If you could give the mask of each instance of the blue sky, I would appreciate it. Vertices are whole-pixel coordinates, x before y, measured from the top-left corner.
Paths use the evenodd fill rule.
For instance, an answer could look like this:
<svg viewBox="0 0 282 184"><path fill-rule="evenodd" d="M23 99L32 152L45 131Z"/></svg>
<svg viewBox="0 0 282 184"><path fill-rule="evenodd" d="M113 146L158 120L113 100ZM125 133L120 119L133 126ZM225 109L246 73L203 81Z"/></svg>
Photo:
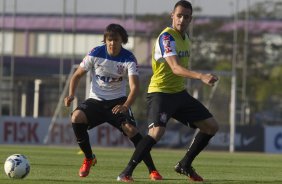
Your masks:
<svg viewBox="0 0 282 184"><path fill-rule="evenodd" d="M178 0L77 0L77 11L80 13L110 14L123 14L124 12L127 14L132 14L134 11L134 1L136 4L136 14L144 14L148 13L153 14L159 14L167 12L171 12L174 5ZM7 12L12 12L14 8L14 2L17 1L17 11L27 13L58 13L62 12L62 7L64 0L0 0L0 12L2 12L3 5L3 1L7 2L5 8ZM263 0L190 0L194 6L202 7L202 11L200 15L211 15L215 16L219 15L231 15L234 9L235 2L238 2L238 6L239 10L245 9L248 1L249 1L251 6L255 3L265 1ZM66 13L73 13L75 0L65 0L66 4ZM280 1L278 0L269 0L272 1Z"/></svg>

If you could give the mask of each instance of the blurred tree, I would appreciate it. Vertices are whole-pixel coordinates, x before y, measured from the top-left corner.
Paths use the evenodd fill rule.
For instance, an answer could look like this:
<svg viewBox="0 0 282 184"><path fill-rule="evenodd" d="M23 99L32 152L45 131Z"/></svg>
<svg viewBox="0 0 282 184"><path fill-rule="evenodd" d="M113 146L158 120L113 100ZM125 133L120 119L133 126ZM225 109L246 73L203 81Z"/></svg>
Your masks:
<svg viewBox="0 0 282 184"><path fill-rule="evenodd" d="M282 2L274 1L263 1L265 2L261 2L257 3L250 7L250 12L249 10L250 17L252 17L254 19L266 19L264 18L271 19L278 19L278 20L282 18ZM245 14L245 11L243 11L239 13L239 18L243 19Z"/></svg>

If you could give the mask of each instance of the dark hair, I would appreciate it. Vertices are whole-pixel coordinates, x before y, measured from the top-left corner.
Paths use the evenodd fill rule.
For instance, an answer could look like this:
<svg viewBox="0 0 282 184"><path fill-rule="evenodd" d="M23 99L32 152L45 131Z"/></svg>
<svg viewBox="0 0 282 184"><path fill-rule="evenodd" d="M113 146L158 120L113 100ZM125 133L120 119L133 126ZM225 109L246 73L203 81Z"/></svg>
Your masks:
<svg viewBox="0 0 282 184"><path fill-rule="evenodd" d="M118 34L120 35L122 39L122 43L125 44L128 42L128 35L126 31L121 25L117 24L109 24L106 28L106 30L104 32L104 37L103 41L105 44L106 40L106 37L111 35L114 36Z"/></svg>
<svg viewBox="0 0 282 184"><path fill-rule="evenodd" d="M193 10L192 5L189 1L183 0L181 0L177 2L174 7L174 11L178 6L181 6L187 9L190 9L192 14Z"/></svg>

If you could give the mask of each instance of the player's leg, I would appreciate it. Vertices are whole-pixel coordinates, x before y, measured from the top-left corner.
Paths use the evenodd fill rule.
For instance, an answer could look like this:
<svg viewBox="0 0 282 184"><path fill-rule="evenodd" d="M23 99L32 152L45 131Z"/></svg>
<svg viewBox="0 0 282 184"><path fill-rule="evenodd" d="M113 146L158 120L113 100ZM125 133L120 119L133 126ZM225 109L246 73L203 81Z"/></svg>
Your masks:
<svg viewBox="0 0 282 184"><path fill-rule="evenodd" d="M196 157L208 144L210 140L215 134L217 132L218 128L217 124L214 118L210 118L203 121L199 122L196 123L200 131L197 133L184 157L182 159L175 167L176 172L187 175L189 175L190 179L194 181L203 181L203 178L196 173L192 166L193 161Z"/></svg>
<svg viewBox="0 0 282 184"><path fill-rule="evenodd" d="M91 166L96 164L96 160L95 155L93 155L91 147L89 140L89 136L87 130L88 126L87 121L87 119L83 111L79 110L75 110L72 115L71 119L72 123L72 125L77 141L78 144L83 153L84 153L85 157L83 161L83 163L79 171L79 176L81 177L85 177L89 174L90 168Z"/></svg>
<svg viewBox="0 0 282 184"><path fill-rule="evenodd" d="M134 145L136 147L141 140L142 140L143 136L139 133L137 127L129 123L124 123L126 124L122 124L122 127L123 131L129 138ZM149 173L149 178L150 176L151 180L162 180L162 176L160 174L157 170L154 163L150 153L144 155L143 160L148 169Z"/></svg>
<svg viewBox="0 0 282 184"><path fill-rule="evenodd" d="M218 124L206 108L197 100L187 94L183 94L182 100L184 104L185 109L175 114L175 118L182 122L190 122L190 126L193 128L199 128L200 131L197 133L184 157L181 160L175 167L175 171L182 174L189 176L191 180L196 181L203 181L203 178L196 173L192 166L192 162L196 157L208 144L211 138L214 136L218 129Z"/></svg>
<svg viewBox="0 0 282 184"><path fill-rule="evenodd" d="M218 127L217 123L213 117L212 117L205 120L195 123L197 127L198 127L200 131L197 133L190 146L186 154L182 160L179 162L184 166L190 166L195 158L208 144L211 138L214 136L218 129Z"/></svg>
<svg viewBox="0 0 282 184"><path fill-rule="evenodd" d="M112 114L108 117L112 116L111 120L108 121L110 124L118 129L123 132L123 134L127 136L133 143L135 147L136 147L143 137L139 132L137 128L137 124L135 120L132 112L130 108L126 113ZM163 178L162 177L157 170L155 166L152 158L150 153L149 153L145 155L144 154L143 160L149 171L149 177L153 180L160 180ZM117 103L122 103L124 102L120 102L118 100L113 102Z"/></svg>
<svg viewBox="0 0 282 184"><path fill-rule="evenodd" d="M148 115L149 127L149 131L148 135L143 138L138 144L127 166L121 173L118 177L118 181L126 181L128 177L129 178L132 178L132 174L134 170L136 167L144 157L144 155L149 154L152 148L162 136L164 134L165 130L165 125L170 116L167 110L167 107L171 107L169 102L167 102L168 97L158 94L160 93L155 93L153 94L149 94L147 99L148 101Z"/></svg>
<svg viewBox="0 0 282 184"><path fill-rule="evenodd" d="M119 181L128 182L129 178L132 182L132 174L134 170L137 166L144 158L145 155L150 154L150 152L152 148L157 142L155 139L157 139L158 136L158 139L162 136L165 130L165 127L153 127L149 130L149 134L142 139L138 144L127 166L121 173L118 177L117 180ZM153 132L150 136L150 131ZM156 136L157 137L152 137L152 135Z"/></svg>
<svg viewBox="0 0 282 184"><path fill-rule="evenodd" d="M94 108L92 107L98 108L94 101L88 99L77 107L75 111L72 114L71 119L72 125L77 142L82 152L84 153L85 157L83 161L82 165L79 171L79 176L84 177L86 177L89 173L91 166L95 165L97 161L96 157L93 153L91 147L91 145L89 139L88 131L89 126L93 128L94 127L96 126L96 121L93 120L93 117L96 116L96 112ZM91 124L87 122L92 122Z"/></svg>
<svg viewBox="0 0 282 184"><path fill-rule="evenodd" d="M209 141L213 136L217 132L218 126L212 115L205 106L186 92L184 92L176 96L175 102L176 100L180 105L181 108L171 116L185 125L188 125L192 128L199 128L200 131L197 133L184 157L179 161L175 167L175 171L182 174L189 176L191 180L197 181L201 181L204 179L196 173L192 166L192 162L201 151L208 145Z"/></svg>
<svg viewBox="0 0 282 184"><path fill-rule="evenodd" d="M88 126L87 121L87 119L83 111L79 110L75 110L72 114L71 120L73 129L76 137L77 142L80 148L83 152L84 153L86 158L91 158L92 156L92 152L91 147L89 141L89 136L87 130Z"/></svg>
<svg viewBox="0 0 282 184"><path fill-rule="evenodd" d="M138 144L142 139L144 137L139 133L136 127L128 123L124 123L126 124L122 124L122 128L124 132L128 137L132 143L133 143L136 148ZM149 154L145 155L143 159L143 160L147 167L150 173L155 170L156 170L155 166L152 159L150 152Z"/></svg>

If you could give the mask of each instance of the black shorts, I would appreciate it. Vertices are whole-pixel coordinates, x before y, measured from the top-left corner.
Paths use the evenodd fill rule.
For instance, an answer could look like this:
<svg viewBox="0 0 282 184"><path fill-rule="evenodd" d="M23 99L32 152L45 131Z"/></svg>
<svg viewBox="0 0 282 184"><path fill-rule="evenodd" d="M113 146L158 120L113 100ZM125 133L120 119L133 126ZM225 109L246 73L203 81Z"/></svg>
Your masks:
<svg viewBox="0 0 282 184"><path fill-rule="evenodd" d="M189 126L193 128L197 128L194 123L198 121L204 120L213 116L206 107L196 99L189 95L187 91L184 91L172 94L155 92L157 93L147 93L148 113L148 122L149 128L153 126L161 126L165 127L169 119L173 118L187 126Z"/></svg>
<svg viewBox="0 0 282 184"><path fill-rule="evenodd" d="M121 125L125 123L128 123L136 127L138 125L137 124L133 116L131 109L124 113L113 114L112 112L112 108L117 105L121 105L125 102L127 98L126 97L122 97L117 99L111 100L106 100L100 101L93 99L88 99L80 104L78 106L75 110L80 110L84 112L88 120L88 129L91 129L97 126L106 122L110 124L118 129L123 133L124 133L122 129Z"/></svg>

